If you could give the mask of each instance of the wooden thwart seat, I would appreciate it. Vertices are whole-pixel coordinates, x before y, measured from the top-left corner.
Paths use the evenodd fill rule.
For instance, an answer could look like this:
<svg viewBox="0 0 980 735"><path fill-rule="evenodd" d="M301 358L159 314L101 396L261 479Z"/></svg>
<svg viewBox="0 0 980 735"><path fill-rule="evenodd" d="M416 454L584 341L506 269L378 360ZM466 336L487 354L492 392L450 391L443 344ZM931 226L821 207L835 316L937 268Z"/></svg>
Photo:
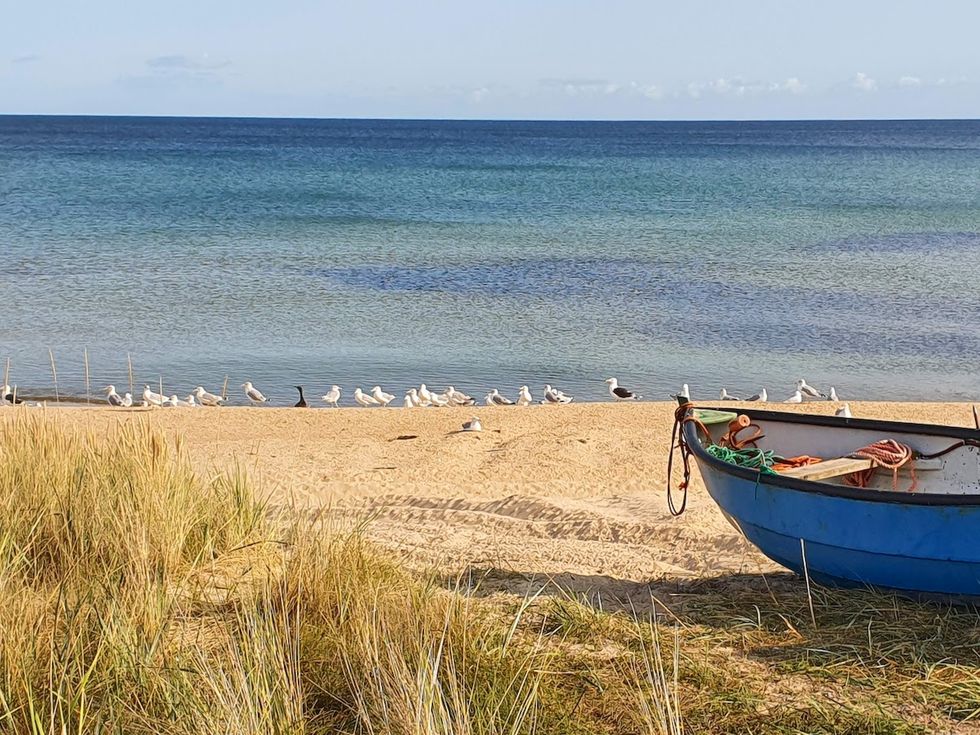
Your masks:
<svg viewBox="0 0 980 735"><path fill-rule="evenodd" d="M794 468L778 473L782 476L814 481L845 475L870 469L872 465L871 460L860 458L841 457L827 460L814 464ZM925 471L932 471L942 469L943 464L941 459L920 459L913 462L916 472ZM909 465L900 468L901 473L909 471Z"/></svg>
<svg viewBox="0 0 980 735"><path fill-rule="evenodd" d="M819 480L853 473L870 469L872 465L871 460L858 458L844 457L822 461L818 463L789 469L780 473L782 476L805 480Z"/></svg>

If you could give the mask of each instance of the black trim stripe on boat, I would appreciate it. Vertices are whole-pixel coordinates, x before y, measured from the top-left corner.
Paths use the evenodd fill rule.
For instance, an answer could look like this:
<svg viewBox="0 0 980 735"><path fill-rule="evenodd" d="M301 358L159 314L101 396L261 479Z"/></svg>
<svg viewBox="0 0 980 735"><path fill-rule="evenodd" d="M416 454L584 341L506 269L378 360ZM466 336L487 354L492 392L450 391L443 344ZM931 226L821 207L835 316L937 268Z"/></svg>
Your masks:
<svg viewBox="0 0 980 735"><path fill-rule="evenodd" d="M980 506L980 494L913 493L832 485L828 483L791 478L779 475L759 474L756 470L740 467L716 458L709 454L701 443L695 424L687 423L684 427L686 441L700 463L704 463L721 472L762 484L824 495L871 502L881 502L911 505L946 506ZM965 439L980 440L980 430L956 427L867 419L859 419L739 408L738 412L756 420L829 427L874 430L895 434L908 434ZM733 406L717 407L696 406L695 409L732 412Z"/></svg>

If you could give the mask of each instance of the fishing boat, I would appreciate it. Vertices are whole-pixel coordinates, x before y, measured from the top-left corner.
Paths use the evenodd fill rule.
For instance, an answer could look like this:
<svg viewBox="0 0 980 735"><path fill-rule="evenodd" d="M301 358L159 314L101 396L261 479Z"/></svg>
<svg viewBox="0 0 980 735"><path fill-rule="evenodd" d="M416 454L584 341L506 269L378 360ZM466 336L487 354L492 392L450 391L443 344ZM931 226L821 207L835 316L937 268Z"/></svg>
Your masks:
<svg viewBox="0 0 980 735"><path fill-rule="evenodd" d="M749 409L700 409L686 403L678 411L675 432L685 464L685 498L690 456L695 459L708 492L732 525L769 558L795 572L826 585L875 587L926 595L980 596L980 430L932 425L810 415Z"/></svg>

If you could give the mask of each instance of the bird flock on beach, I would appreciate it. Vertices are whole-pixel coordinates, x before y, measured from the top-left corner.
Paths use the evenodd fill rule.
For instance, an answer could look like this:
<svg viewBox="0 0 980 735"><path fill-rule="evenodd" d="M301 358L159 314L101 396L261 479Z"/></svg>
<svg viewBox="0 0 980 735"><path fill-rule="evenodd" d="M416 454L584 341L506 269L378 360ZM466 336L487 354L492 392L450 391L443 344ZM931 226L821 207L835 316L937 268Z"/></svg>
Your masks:
<svg viewBox="0 0 980 735"><path fill-rule="evenodd" d="M400 406L406 408L475 406L478 400L451 385L441 392L432 391L423 383L407 390L402 401L397 402L394 394L386 392L377 384L367 392L359 386L354 388L352 396L355 403L362 407L383 407ZM209 392L199 385L183 399L175 395L166 396L145 385L138 401L129 393L119 394L113 384L105 388L107 402L113 407L217 407L227 403L227 396ZM535 403L546 405L561 405L573 402L573 397L547 383L536 401L528 386L521 385L513 401L494 387L483 397L485 406L529 406ZM803 377L796 381L794 392L783 402L791 404L820 400L840 403L836 388L831 386L826 394L810 385ZM640 394L619 384L613 376L605 381L610 398L617 402L642 400ZM247 381L241 385L245 398L254 406L270 403L270 399L251 382ZM722 388L719 397L721 401L769 402L768 391L763 387L758 393L743 399ZM340 386L333 384L326 393L318 397L321 404L337 408L344 393ZM302 408L311 407L302 385L297 385L298 400L292 406ZM4 385L0 397L7 402L19 401L8 385ZM669 397L691 400L689 384L684 384L679 392ZM843 403L836 412L837 416L851 417L848 403ZM465 430L479 430L479 420L474 417L472 421L475 427Z"/></svg>

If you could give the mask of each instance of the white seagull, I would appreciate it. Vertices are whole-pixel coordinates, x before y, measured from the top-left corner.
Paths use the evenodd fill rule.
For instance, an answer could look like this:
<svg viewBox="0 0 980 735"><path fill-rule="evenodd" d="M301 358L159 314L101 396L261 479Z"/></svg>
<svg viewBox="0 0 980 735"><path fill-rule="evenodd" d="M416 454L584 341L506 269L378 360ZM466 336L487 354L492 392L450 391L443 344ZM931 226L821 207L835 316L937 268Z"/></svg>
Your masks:
<svg viewBox="0 0 980 735"><path fill-rule="evenodd" d="M225 399L223 397L215 395L206 391L203 387L199 386L194 389L193 393L200 404L204 406L211 407L220 406Z"/></svg>
<svg viewBox="0 0 980 735"><path fill-rule="evenodd" d="M485 402L487 406L505 406L514 405L514 402L505 397L499 393L498 389L494 388L485 398Z"/></svg>
<svg viewBox="0 0 980 735"><path fill-rule="evenodd" d="M326 404L336 408L341 397L342 392L340 387L337 385L332 385L329 391L321 397Z"/></svg>
<svg viewBox="0 0 980 735"><path fill-rule="evenodd" d="M424 383L422 383L417 391L419 399L419 405L424 406L428 406L432 404L431 398L431 394Z"/></svg>
<svg viewBox="0 0 980 735"><path fill-rule="evenodd" d="M608 386L609 392L612 398L618 401L637 400L640 396L634 392L627 389L621 386L619 386L618 381L614 376L605 381Z"/></svg>
<svg viewBox="0 0 980 735"><path fill-rule="evenodd" d="M404 397L403 404L403 408L413 408L417 406L414 402L410 393L406 393Z"/></svg>
<svg viewBox="0 0 980 735"><path fill-rule="evenodd" d="M834 386L832 386L829 390L827 401L838 402L839 400L838 395Z"/></svg>
<svg viewBox="0 0 980 735"><path fill-rule="evenodd" d="M432 406L440 407L444 407L450 404L449 398L443 394L436 394L429 392L429 401Z"/></svg>
<svg viewBox="0 0 980 735"><path fill-rule="evenodd" d="M796 390L792 396L788 398L785 402L788 403L798 404L803 402L803 395L800 390Z"/></svg>
<svg viewBox="0 0 980 735"><path fill-rule="evenodd" d="M259 404L267 402L268 398L263 395L257 388L255 388L251 382L247 381L241 386L245 391L245 394L249 401L254 404Z"/></svg>
<svg viewBox="0 0 980 735"><path fill-rule="evenodd" d="M720 397L719 395L720 400L727 401L740 401L741 399L735 396L729 395L726 388L722 388L720 392Z"/></svg>
<svg viewBox="0 0 980 735"><path fill-rule="evenodd" d="M367 407L381 405L379 401L372 396L364 393L363 392L360 387L356 387L354 393L354 399L360 406Z"/></svg>
<svg viewBox="0 0 980 735"><path fill-rule="evenodd" d="M197 401L194 394L189 394L186 398L186 402L187 406L197 408L201 406Z"/></svg>
<svg viewBox="0 0 980 735"><path fill-rule="evenodd" d="M544 399L541 403L548 404L553 404L553 405L570 403L573 399L560 391L554 388L550 384L546 384L543 391Z"/></svg>
<svg viewBox="0 0 980 735"><path fill-rule="evenodd" d="M162 407L177 407L179 404L179 398L175 395L171 395L170 397L165 397L162 403Z"/></svg>
<svg viewBox="0 0 980 735"><path fill-rule="evenodd" d="M148 404L154 406L162 406L166 397L160 394L154 392L150 389L149 385L145 385L143 390L142 397L143 401Z"/></svg>
<svg viewBox="0 0 980 735"><path fill-rule="evenodd" d="M519 390L518 394L517 405L522 407L531 405L533 402L533 398L527 385L522 385Z"/></svg>
<svg viewBox="0 0 980 735"><path fill-rule="evenodd" d="M475 404L475 399L464 393L455 389L454 386L449 386L446 390L445 394L449 399L452 404L462 406Z"/></svg>
<svg viewBox="0 0 980 735"><path fill-rule="evenodd" d="M804 378L800 378L797 382L796 387L799 392L808 397L816 398L825 397L818 390L807 384Z"/></svg>
<svg viewBox="0 0 980 735"><path fill-rule="evenodd" d="M413 407L419 407L422 405L417 388L410 388L406 394L406 398L410 400Z"/></svg>
<svg viewBox="0 0 980 735"><path fill-rule="evenodd" d="M125 403L123 398L119 396L114 385L110 385L105 389L107 402L114 407L124 407Z"/></svg>
<svg viewBox="0 0 980 735"><path fill-rule="evenodd" d="M844 402L844 405L835 412L835 416L846 418L852 418L851 411L848 404Z"/></svg>
<svg viewBox="0 0 980 735"><path fill-rule="evenodd" d="M747 402L768 402L768 397L767 392L765 388L762 388L759 393L752 396L746 399Z"/></svg>
<svg viewBox="0 0 980 735"><path fill-rule="evenodd" d="M682 397L690 401L691 397L689 386L687 383L684 383L680 391L677 395L677 397Z"/></svg>
<svg viewBox="0 0 980 735"><path fill-rule="evenodd" d="M127 408L133 406L133 398L132 393L128 392L124 394L122 401L122 406Z"/></svg>
<svg viewBox="0 0 980 735"><path fill-rule="evenodd" d="M482 431L482 425L478 417L474 416L468 421L462 425L462 431L467 432L478 432Z"/></svg>
<svg viewBox="0 0 980 735"><path fill-rule="evenodd" d="M371 395L374 399L384 406L387 406L394 400L395 396L385 392L377 385L372 388Z"/></svg>

